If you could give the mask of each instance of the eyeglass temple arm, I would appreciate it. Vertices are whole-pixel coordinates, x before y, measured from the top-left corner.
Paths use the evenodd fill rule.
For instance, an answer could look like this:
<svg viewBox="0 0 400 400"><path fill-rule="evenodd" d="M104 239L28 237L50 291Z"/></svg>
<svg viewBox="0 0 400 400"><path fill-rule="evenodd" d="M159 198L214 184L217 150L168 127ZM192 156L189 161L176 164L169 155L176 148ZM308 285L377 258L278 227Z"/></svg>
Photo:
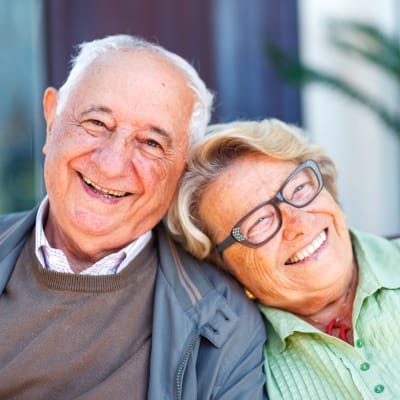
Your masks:
<svg viewBox="0 0 400 400"><path fill-rule="evenodd" d="M218 245L215 246L215 250L221 255L226 248L230 246L237 241L236 240L231 234L230 236L226 238L223 242Z"/></svg>

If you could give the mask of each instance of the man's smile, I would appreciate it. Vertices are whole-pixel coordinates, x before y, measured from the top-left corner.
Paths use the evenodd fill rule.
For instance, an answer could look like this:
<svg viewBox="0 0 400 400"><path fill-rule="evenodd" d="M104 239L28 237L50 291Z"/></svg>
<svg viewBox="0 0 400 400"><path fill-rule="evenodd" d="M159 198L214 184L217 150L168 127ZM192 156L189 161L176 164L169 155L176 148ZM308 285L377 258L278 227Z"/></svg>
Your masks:
<svg viewBox="0 0 400 400"><path fill-rule="evenodd" d="M120 198L126 196L130 194L129 192L119 191L116 190L103 188L96 184L88 178L80 174L81 177L85 184L90 187L92 191L103 196L107 198Z"/></svg>

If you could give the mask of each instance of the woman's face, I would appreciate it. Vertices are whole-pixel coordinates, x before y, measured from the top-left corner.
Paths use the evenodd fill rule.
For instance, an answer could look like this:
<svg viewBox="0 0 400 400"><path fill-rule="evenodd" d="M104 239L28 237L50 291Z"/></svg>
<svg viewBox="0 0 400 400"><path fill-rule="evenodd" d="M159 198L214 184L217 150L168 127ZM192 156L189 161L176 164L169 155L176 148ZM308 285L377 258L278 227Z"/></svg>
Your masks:
<svg viewBox="0 0 400 400"><path fill-rule="evenodd" d="M351 280L355 266L349 234L344 214L328 191L324 187L319 195L309 204L302 208L297 208L285 203L279 203L282 219L281 229L265 244L257 248L250 248L236 242L223 252L223 258L230 272L265 305L285 309L304 316L313 314L345 293ZM247 154L234 161L217 180L211 183L200 201L199 214L211 233L214 244L219 244L230 234L232 229L241 218L258 205L274 197L290 174L298 166L293 162L278 160L265 155L255 154Z"/></svg>

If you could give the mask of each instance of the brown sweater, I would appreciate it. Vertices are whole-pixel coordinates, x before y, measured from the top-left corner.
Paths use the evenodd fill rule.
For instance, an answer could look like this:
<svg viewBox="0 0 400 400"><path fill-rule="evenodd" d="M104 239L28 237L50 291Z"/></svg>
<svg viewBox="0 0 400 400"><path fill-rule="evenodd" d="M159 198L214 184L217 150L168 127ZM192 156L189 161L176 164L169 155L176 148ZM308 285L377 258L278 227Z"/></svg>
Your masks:
<svg viewBox="0 0 400 400"><path fill-rule="evenodd" d="M151 345L153 296L157 265L156 252L151 242L120 274L105 276L91 276L66 274L44 270L39 264L34 254L34 237L32 233L19 258L5 293L0 298L0 399L34 400L39 399L78 399L82 400L131 399L146 399Z"/></svg>

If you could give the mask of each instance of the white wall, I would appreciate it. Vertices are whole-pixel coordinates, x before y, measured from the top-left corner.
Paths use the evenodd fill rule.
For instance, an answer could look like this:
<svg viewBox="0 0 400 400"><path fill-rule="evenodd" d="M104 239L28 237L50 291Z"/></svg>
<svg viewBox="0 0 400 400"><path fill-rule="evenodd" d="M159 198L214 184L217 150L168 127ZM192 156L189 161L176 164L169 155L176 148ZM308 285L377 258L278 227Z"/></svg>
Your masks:
<svg viewBox="0 0 400 400"><path fill-rule="evenodd" d="M379 234L387 234L400 233L400 140L367 110L346 97L320 84L312 84L303 89L304 125L315 141L323 146L336 162L339 170L339 197L350 226ZM308 64L341 76L376 96L394 109L398 108L400 95L397 87L389 78L365 63L349 57L332 47L327 39L326 21L331 18L354 19L376 24L380 29L398 36L398 12L396 0L299 0L301 58Z"/></svg>

